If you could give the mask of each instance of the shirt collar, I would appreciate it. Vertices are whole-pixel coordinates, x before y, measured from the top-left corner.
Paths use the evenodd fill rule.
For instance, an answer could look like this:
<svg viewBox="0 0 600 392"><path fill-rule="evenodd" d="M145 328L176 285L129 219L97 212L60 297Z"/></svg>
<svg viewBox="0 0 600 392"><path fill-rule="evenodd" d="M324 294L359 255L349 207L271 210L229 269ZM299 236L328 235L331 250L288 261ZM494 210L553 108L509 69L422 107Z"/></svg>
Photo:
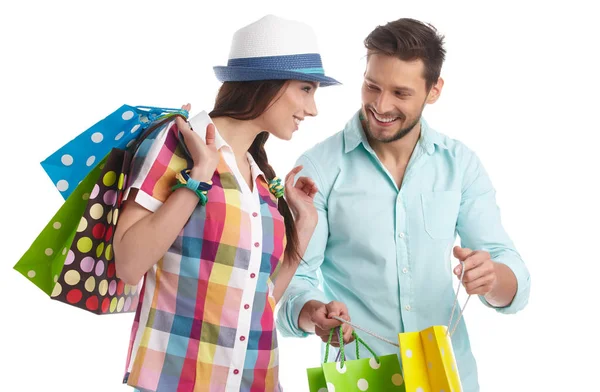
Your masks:
<svg viewBox="0 0 600 392"><path fill-rule="evenodd" d="M209 123L214 123L206 111L202 111L192 118L189 121L194 131L205 141L206 133L206 128ZM250 153L247 153L248 160L250 165L253 181L255 181L260 175L268 183L264 174ZM227 147L229 153L233 153L231 146L224 140L215 125L215 146L220 152L223 147Z"/></svg>
<svg viewBox="0 0 600 392"><path fill-rule="evenodd" d="M213 123L211 119L208 115L206 111L202 111L189 120L189 122L193 130L201 137L203 141L206 141L206 128L208 124ZM228 147L231 151L231 148L222 137L215 126L215 145L218 151L219 150L224 147Z"/></svg>
<svg viewBox="0 0 600 392"><path fill-rule="evenodd" d="M252 177L254 182L256 182L256 180L260 175L264 179L265 183L269 183L268 182L263 172L258 165L250 153L248 151L247 156L251 169Z"/></svg>
<svg viewBox="0 0 600 392"><path fill-rule="evenodd" d="M365 147L369 147L360 119L360 109L346 125L343 132L345 148L345 154L355 149L362 143ZM421 134L418 142L425 151L430 155L434 153L436 144L439 148L448 149L443 139L443 136L429 126L425 119L421 117Z"/></svg>

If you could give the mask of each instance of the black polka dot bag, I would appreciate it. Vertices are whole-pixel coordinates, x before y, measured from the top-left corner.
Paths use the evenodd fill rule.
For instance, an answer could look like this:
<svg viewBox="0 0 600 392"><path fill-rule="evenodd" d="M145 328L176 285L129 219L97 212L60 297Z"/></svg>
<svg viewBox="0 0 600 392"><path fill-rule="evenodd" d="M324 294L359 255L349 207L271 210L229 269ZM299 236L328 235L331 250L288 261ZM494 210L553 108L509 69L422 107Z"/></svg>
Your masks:
<svg viewBox="0 0 600 392"><path fill-rule="evenodd" d="M175 116L186 118L185 113L165 115L151 124L130 146L125 148L113 148L81 181L69 195L62 206L13 268L20 273L53 299L98 314L108 314L134 312L138 303L140 283L136 286L127 285L116 276L114 256L112 245L113 234L117 223L133 155L143 140L155 132L159 132L173 121Z"/></svg>

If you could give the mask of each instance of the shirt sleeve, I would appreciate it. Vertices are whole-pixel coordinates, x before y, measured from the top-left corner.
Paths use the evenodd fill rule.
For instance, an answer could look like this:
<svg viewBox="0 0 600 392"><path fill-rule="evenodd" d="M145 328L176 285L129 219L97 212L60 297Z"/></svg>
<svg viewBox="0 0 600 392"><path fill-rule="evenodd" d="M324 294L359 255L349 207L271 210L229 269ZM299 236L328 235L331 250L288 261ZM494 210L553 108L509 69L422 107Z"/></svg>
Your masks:
<svg viewBox="0 0 600 392"><path fill-rule="evenodd" d="M305 337L310 335L299 328L298 321L301 310L308 301L315 300L327 303L328 301L324 293L319 287L321 283L320 274L320 267L323 262L325 250L329 234L326 200L324 185L320 178L315 166L307 156L303 154L295 164L304 166L298 176L306 176L314 180L319 190L315 196L314 201L318 214L318 222L303 259L300 263L296 273L278 304L277 325L279 332L284 336Z"/></svg>
<svg viewBox="0 0 600 392"><path fill-rule="evenodd" d="M158 129L141 143L133 158L128 183L128 187L125 191L124 199L134 201L143 207L154 212L164 203L171 193L171 189L176 183L176 174L182 170L191 167L191 163L178 139L178 131L174 121Z"/></svg>
<svg viewBox="0 0 600 392"><path fill-rule="evenodd" d="M464 176L460 209L457 224L457 230L460 237L462 247L489 252L493 261L504 264L509 267L516 276L518 287L516 295L508 306L498 308L493 306L498 312L508 314L515 313L523 309L528 302L530 291L530 274L523 260L502 225L500 211L495 198L495 190L483 166L475 153L467 150L464 157ZM485 299L483 295L478 297L487 307L492 307Z"/></svg>

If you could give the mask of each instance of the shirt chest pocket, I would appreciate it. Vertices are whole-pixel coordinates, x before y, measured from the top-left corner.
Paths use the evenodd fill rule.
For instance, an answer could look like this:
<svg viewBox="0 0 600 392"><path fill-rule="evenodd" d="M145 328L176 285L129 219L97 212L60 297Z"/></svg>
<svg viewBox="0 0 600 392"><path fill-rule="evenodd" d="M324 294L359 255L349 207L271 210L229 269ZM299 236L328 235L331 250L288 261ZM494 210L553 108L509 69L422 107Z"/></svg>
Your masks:
<svg viewBox="0 0 600 392"><path fill-rule="evenodd" d="M454 238L456 223L459 211L461 199L461 191L436 191L434 192L421 193L421 200L425 231L434 239L449 239Z"/></svg>

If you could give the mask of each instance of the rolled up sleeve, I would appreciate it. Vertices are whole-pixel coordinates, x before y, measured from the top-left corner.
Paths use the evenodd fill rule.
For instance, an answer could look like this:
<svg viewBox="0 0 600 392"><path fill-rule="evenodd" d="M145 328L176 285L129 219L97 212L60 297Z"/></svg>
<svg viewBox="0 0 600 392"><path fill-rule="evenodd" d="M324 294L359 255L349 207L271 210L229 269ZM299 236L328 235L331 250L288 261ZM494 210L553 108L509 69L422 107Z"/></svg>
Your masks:
<svg viewBox="0 0 600 392"><path fill-rule="evenodd" d="M500 210L496 202L495 190L483 166L477 156L472 152L467 150L464 162L464 174L461 204L457 224L457 231L461 239L461 246L476 250L481 250L489 252L493 261L504 264L510 268L516 277L518 289L512 302L507 307L494 307L487 302L483 296L479 296L480 300L487 306L496 309L499 313L511 314L522 310L528 303L530 292L530 274L524 262L504 228L501 221Z"/></svg>

